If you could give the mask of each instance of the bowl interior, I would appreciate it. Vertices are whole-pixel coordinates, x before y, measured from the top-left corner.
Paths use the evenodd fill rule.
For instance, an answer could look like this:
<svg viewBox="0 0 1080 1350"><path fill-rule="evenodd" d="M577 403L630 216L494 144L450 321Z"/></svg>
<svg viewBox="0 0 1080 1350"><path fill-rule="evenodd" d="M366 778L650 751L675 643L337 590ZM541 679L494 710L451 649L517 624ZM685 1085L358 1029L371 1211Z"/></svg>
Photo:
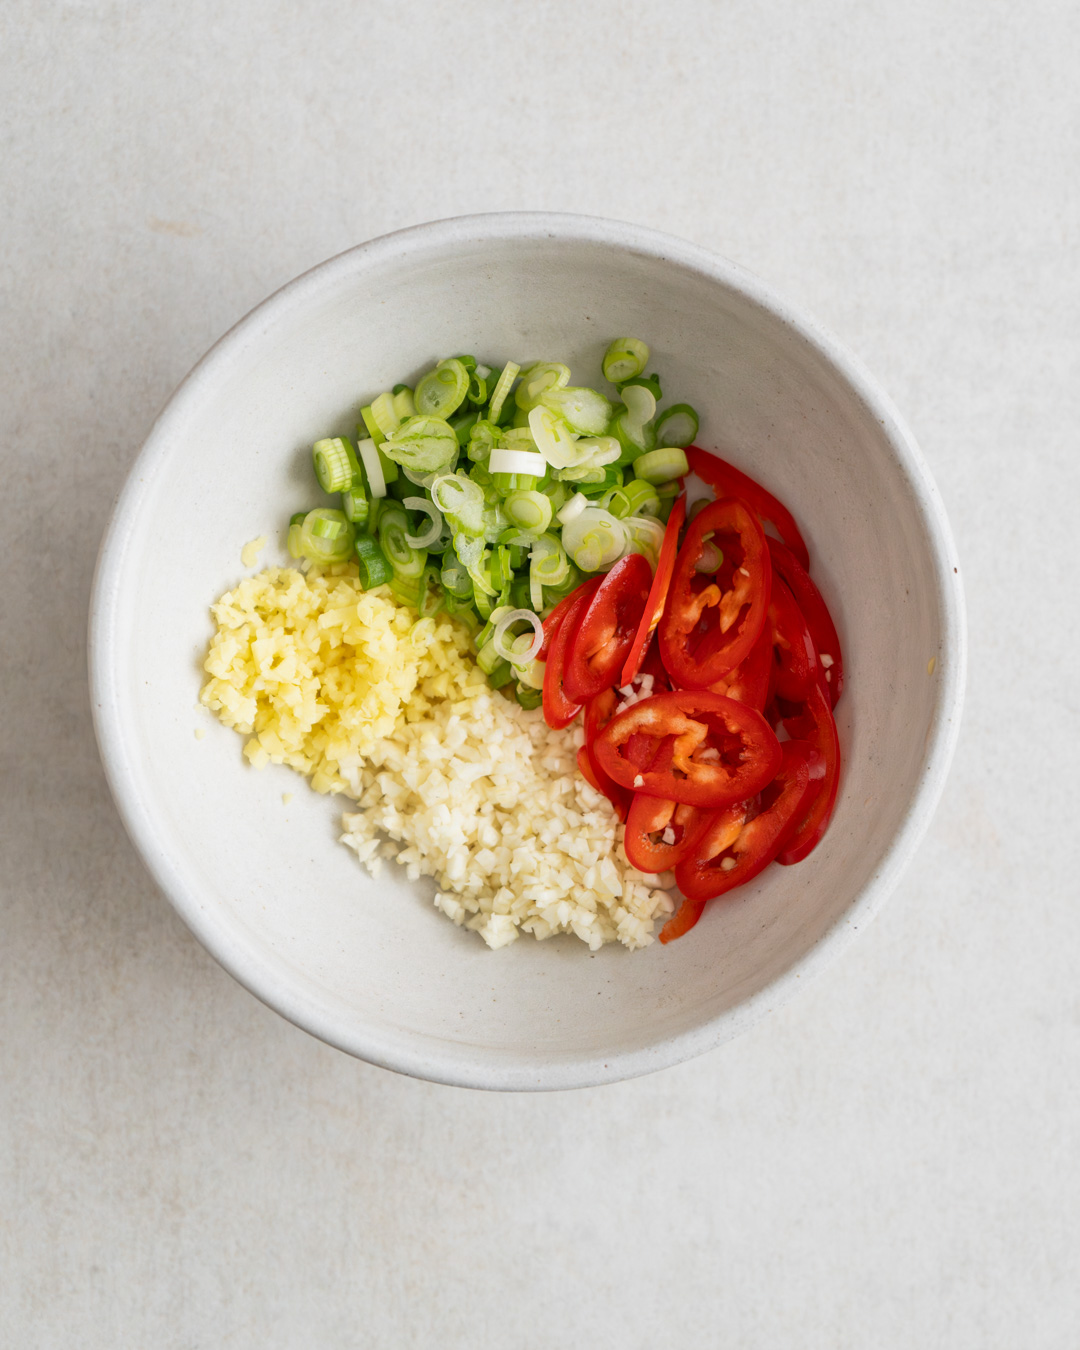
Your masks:
<svg viewBox="0 0 1080 1350"><path fill-rule="evenodd" d="M272 298L222 341L179 391L156 426L119 506L100 566L92 642L97 716L107 767L130 830L162 885L207 946L255 993L308 1029L369 1060L446 1081L508 1087L564 1086L613 1078L670 1062L720 1041L765 1004L826 937L857 925L913 845L947 758L942 721L956 712L955 596L949 593L951 561L929 483L901 433L820 344L734 268L696 253L584 225L501 227L483 220L395 235L334 260ZM430 883L409 884L392 868L375 882L336 839L343 800L318 797L287 769L251 770L241 756L242 741L197 707L211 602L241 577L240 547L260 534L271 538L259 565L287 561L281 543L289 513L321 499L310 474L310 444L321 435L352 431L361 403L447 354L467 350L492 360L567 360L577 382L596 384L606 342L622 332L645 337L668 396L692 402L703 415L699 443L719 450L775 490L799 517L811 551L813 573L831 606L844 643L848 685L837 715L846 766L834 823L815 855L797 868L770 868L754 885L709 908L694 933L668 948L590 952L575 939L522 940L495 954L432 908Z"/></svg>

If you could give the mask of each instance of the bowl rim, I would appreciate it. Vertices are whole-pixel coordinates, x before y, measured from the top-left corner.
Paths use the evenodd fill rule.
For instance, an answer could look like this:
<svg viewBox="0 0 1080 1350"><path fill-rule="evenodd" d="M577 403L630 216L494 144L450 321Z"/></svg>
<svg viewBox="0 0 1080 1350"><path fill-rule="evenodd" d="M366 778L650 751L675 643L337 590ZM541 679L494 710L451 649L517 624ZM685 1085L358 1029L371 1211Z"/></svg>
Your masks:
<svg viewBox="0 0 1080 1350"><path fill-rule="evenodd" d="M917 849L938 805L957 743L966 682L967 629L959 561L940 494L918 446L893 403L858 357L817 321L742 266L689 241L640 225L567 212L511 211L453 217L411 226L371 239L318 264L276 290L222 335L190 371L159 412L120 490L100 547L91 592L87 652L93 721L106 776L125 828L152 876L199 941L234 978L261 1001L319 1039L372 1064L423 1079L455 1086L500 1090L561 1090L618 1081L684 1062L740 1034L785 1001L841 954L858 931L880 911ZM942 622L943 660L918 782L900 824L875 873L834 923L780 975L747 999L688 1030L651 1045L609 1053L575 1054L543 1061L511 1062L505 1052L447 1054L447 1043L415 1032L391 1037L364 1029L343 1029L327 1011L289 986L285 972L271 968L215 922L213 911L184 888L155 819L143 804L118 689L117 633L119 584L144 493L172 424L200 399L203 386L269 329L349 277L418 247L440 250L467 243L543 238L600 244L682 266L729 287L791 327L859 397L877 421L910 482L930 543Z"/></svg>

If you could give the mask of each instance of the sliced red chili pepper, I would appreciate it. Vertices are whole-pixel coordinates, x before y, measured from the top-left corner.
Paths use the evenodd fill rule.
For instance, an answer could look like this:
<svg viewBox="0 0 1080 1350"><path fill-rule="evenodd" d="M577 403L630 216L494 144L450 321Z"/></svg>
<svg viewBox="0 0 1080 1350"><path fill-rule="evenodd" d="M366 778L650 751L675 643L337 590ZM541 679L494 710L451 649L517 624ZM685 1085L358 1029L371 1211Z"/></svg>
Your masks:
<svg viewBox="0 0 1080 1350"><path fill-rule="evenodd" d="M821 757L815 780L813 797L803 809L778 858L783 865L791 865L801 861L815 848L828 826L835 803L839 783L840 751L837 733L828 698L821 684L815 683L803 705L789 712L780 704L785 729L792 738L809 742Z"/></svg>
<svg viewBox="0 0 1080 1350"><path fill-rule="evenodd" d="M574 590L567 599L568 603L548 642L543 684L542 703L545 721L554 729L560 729L572 723L581 706L569 698L564 691L564 670L566 655L581 616L587 607L598 584L598 580L594 583L585 583Z"/></svg>
<svg viewBox="0 0 1080 1350"><path fill-rule="evenodd" d="M582 583L560 601L543 622L543 643L536 659L545 660L551 640L570 607L576 603L580 592L585 589L591 597L600 584L602 577L594 577Z"/></svg>
<svg viewBox="0 0 1080 1350"><path fill-rule="evenodd" d="M754 879L777 855L817 786L811 772L818 752L808 743L794 740L783 743L781 769L763 792L756 812L749 812L738 829L730 812L717 812L700 836L696 845L675 868L677 885L686 898L676 915L666 924L660 935L662 942L669 942L689 930L698 920L706 902Z"/></svg>
<svg viewBox="0 0 1080 1350"><path fill-rule="evenodd" d="M578 752L578 762L580 768L583 756L588 760L591 773L585 775L594 787L611 801L621 821L626 821L634 793L617 783L605 772L597 767L591 749L597 735L610 721L615 714L618 701L616 689L610 688L600 692L585 705L584 722L585 743Z"/></svg>
<svg viewBox="0 0 1080 1350"><path fill-rule="evenodd" d="M679 534L686 515L686 498L683 492L676 500L668 520L646 606L620 678L620 684L624 687L629 685L641 669L649 643L663 613L678 550Z"/></svg>
<svg viewBox="0 0 1080 1350"><path fill-rule="evenodd" d="M768 543L775 573L779 573L790 589L805 619L823 667L831 705L834 709L843 690L844 674L843 659L838 635L826 602L804 566L785 545L769 537Z"/></svg>
<svg viewBox="0 0 1080 1350"><path fill-rule="evenodd" d="M690 470L716 491L718 497L737 496L748 502L757 515L772 525L805 569L809 569L809 556L807 548L793 516L781 502L752 478L714 454L692 445L686 451Z"/></svg>
<svg viewBox="0 0 1080 1350"><path fill-rule="evenodd" d="M638 792L633 797L626 820L624 848L630 864L642 872L657 873L672 870L691 849L712 818L712 812L706 808L654 797ZM653 768L666 767L663 761L670 763L674 744L666 741L659 751ZM670 834L670 843L664 838Z"/></svg>
<svg viewBox="0 0 1080 1350"><path fill-rule="evenodd" d="M812 683L824 683L824 670L819 662L814 643L804 617L791 592L781 577L774 575L769 611L769 623L775 658L775 692L781 699L792 702L801 702L808 696Z"/></svg>
<svg viewBox="0 0 1080 1350"><path fill-rule="evenodd" d="M765 624L771 588L771 562L763 529L749 506L734 497L711 502L692 522L677 556L666 606L657 631L661 656L675 683L687 689L706 689L741 663L758 639ZM696 570L710 540L724 553L719 570L711 575Z"/></svg>
<svg viewBox="0 0 1080 1350"><path fill-rule="evenodd" d="M667 693L644 699L618 713L596 737L591 748L593 763L621 785L654 796L694 805L718 807L752 796L773 779L782 759L776 736L759 712L730 698L704 690ZM669 737L674 751L665 766L657 767L657 751Z"/></svg>
<svg viewBox="0 0 1080 1350"><path fill-rule="evenodd" d="M603 578L578 622L565 659L564 686L567 697L581 704L615 683L619 676L645 610L653 579L652 567L641 553L631 553L617 562Z"/></svg>
<svg viewBox="0 0 1080 1350"><path fill-rule="evenodd" d="M767 623L750 652L736 668L711 686L712 691L737 700L761 711L765 709L769 693L773 662L773 647L771 627Z"/></svg>

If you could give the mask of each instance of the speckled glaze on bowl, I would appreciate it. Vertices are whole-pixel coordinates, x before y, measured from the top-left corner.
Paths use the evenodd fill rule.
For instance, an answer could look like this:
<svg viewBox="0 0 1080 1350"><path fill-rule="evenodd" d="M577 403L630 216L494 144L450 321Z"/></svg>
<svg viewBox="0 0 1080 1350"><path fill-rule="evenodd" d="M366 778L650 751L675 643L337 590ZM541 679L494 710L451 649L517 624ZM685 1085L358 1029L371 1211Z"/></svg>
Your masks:
<svg viewBox="0 0 1080 1350"><path fill-rule="evenodd" d="M670 1065L719 1045L775 1006L841 950L883 903L922 837L941 792L956 738L964 687L965 633L958 564L938 493L914 442L876 382L840 344L744 270L691 244L630 225L574 216L512 213L440 221L376 239L318 266L270 297L218 342L177 390L151 431L120 498L100 556L91 611L90 661L95 722L109 780L130 834L157 881L206 948L255 995L313 1035L377 1065L445 1083L494 1089L559 1089L608 1082ZM617 946L593 955L576 939L522 940L496 953L434 911L430 883L409 884L393 867L375 882L336 839L342 802L317 796L287 769L250 770L239 740L197 708L211 601L241 576L240 547L262 533L278 541L289 513L313 499L309 447L318 436L353 428L361 401L449 352L469 350L496 358L569 360L578 382L595 383L607 340L625 332L645 337L671 396L691 401L703 413L699 443L718 449L771 487L797 514L845 646L847 688L837 712L846 769L832 827L813 857L795 868L772 868L732 898L711 906L688 939L632 954ZM259 564L284 561L275 541Z"/></svg>

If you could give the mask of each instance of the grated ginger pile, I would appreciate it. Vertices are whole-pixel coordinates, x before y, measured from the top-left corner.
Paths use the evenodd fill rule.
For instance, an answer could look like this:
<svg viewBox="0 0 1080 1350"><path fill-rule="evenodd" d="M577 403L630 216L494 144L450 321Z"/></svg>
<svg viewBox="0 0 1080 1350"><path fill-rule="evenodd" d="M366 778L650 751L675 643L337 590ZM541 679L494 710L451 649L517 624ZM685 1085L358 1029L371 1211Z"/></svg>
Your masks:
<svg viewBox="0 0 1080 1350"><path fill-rule="evenodd" d="M651 942L654 920L673 912L673 900L658 884L671 880L642 874L629 865L621 848L622 829L609 802L586 783L575 766L581 730L552 731L539 710L527 711L491 689L470 656L467 632L445 617L417 619L414 612L397 604L388 588L364 592L353 564L321 570L270 569L246 579L211 608L217 628L204 666L210 677L200 698L227 725L249 737L244 752L256 767L282 762L308 776L316 791L353 796L360 810L345 814L343 840L376 876L384 858L396 857L412 880L426 875L436 880L435 905L456 923L477 931L492 948L504 946L525 931L540 939L571 931L595 949L613 940L635 949Z"/></svg>

